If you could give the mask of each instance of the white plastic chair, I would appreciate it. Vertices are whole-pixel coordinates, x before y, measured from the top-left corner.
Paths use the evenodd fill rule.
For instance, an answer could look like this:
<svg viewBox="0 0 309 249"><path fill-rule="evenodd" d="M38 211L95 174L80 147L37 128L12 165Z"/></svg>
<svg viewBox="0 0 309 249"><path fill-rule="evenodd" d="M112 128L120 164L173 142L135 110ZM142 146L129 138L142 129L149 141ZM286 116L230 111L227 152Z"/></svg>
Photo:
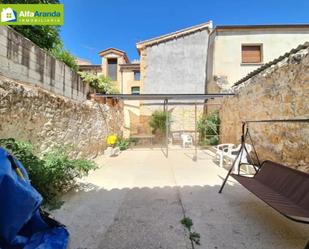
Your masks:
<svg viewBox="0 0 309 249"><path fill-rule="evenodd" d="M240 162L242 164L246 164L246 170L248 173L249 169L248 165L249 165L248 159L248 155L249 153L250 154L252 150L252 146L251 145L246 143L245 146L247 150L247 152L244 149L241 157L239 157L235 163L236 166L239 166ZM241 148L241 144L237 146L237 148L230 150L229 153L226 154L228 157L234 161L239 152L240 148ZM238 167L234 167L234 173L237 174L238 172ZM246 153L248 152L248 154Z"/></svg>
<svg viewBox="0 0 309 249"><path fill-rule="evenodd" d="M183 134L181 135L182 143L183 148L184 148L188 145L193 145L193 140L191 135L187 134Z"/></svg>
<svg viewBox="0 0 309 249"><path fill-rule="evenodd" d="M230 152L235 146L234 144L230 143L226 143L224 144L220 144L215 147L216 151L216 157L219 161L219 166L222 167L223 167L224 155L225 154L231 154L231 152Z"/></svg>

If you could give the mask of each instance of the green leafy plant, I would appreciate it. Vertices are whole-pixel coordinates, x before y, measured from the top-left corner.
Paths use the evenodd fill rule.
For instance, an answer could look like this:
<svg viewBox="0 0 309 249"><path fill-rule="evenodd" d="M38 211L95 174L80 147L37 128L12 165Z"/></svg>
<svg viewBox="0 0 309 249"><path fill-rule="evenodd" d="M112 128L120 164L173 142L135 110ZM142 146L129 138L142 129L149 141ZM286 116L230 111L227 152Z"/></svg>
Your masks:
<svg viewBox="0 0 309 249"><path fill-rule="evenodd" d="M61 195L71 189L76 185L76 178L80 178L87 175L89 171L97 167L93 162L83 159L70 159L68 155L68 148L57 148L45 154L40 156L35 153L32 145L31 144L15 140L11 138L9 139L0 139L0 145L10 151L24 166L27 170L33 186L40 192L44 199L44 204L51 208L59 207L61 203L60 200Z"/></svg>
<svg viewBox="0 0 309 249"><path fill-rule="evenodd" d="M200 144L203 145L217 145L219 142L219 132L220 120L218 110L207 115L202 116L198 122L197 127L199 133L200 139Z"/></svg>
<svg viewBox="0 0 309 249"><path fill-rule="evenodd" d="M120 138L119 138L116 143L116 146L120 148L119 149L123 151L123 150L127 150L129 147L131 142L130 139Z"/></svg>
<svg viewBox="0 0 309 249"><path fill-rule="evenodd" d="M189 238L192 242L193 243L198 244L196 245L200 245L200 234L196 232L192 231L193 223L192 219L188 217L185 217L180 221L183 226L188 230L189 234Z"/></svg>
<svg viewBox="0 0 309 249"><path fill-rule="evenodd" d="M56 46L60 44L61 44L60 31L60 30L59 26L41 25L24 25L18 26L13 25L15 26L10 26L18 32L26 37L37 45L43 49L47 50L47 51L52 49ZM6 4L58 4L61 2L58 0L17 0L19 1L13 0L2 0L1 3Z"/></svg>
<svg viewBox="0 0 309 249"><path fill-rule="evenodd" d="M152 129L152 132L155 133L160 132L158 133L163 133L165 132L167 127L166 123L166 119L170 120L170 113L168 112L163 111L159 110L157 110L153 112L150 118L149 124Z"/></svg>
<svg viewBox="0 0 309 249"><path fill-rule="evenodd" d="M46 50L50 50L54 48L57 45L61 44L60 31L59 27L57 26L50 26L48 25L44 26L24 25L20 26L16 25L18 26L12 26L12 28L16 30L19 33L26 37L41 48Z"/></svg>
<svg viewBox="0 0 309 249"><path fill-rule="evenodd" d="M59 60L63 62L73 70L76 71L78 70L78 66L76 63L75 57L67 50L65 50L62 44L58 44L58 45L51 49L49 52L52 56Z"/></svg>
<svg viewBox="0 0 309 249"><path fill-rule="evenodd" d="M59 26L45 25L26 25L16 26L12 26L12 28L30 40L38 46L43 49L57 59L63 62L75 71L78 69L75 59L70 53L69 51L65 50L60 36L60 30ZM13 0L2 0L2 3L7 4L17 4L15 3L22 4L58 4L61 2L58 0L17 0L19 1Z"/></svg>
<svg viewBox="0 0 309 249"><path fill-rule="evenodd" d="M97 93L108 94L114 94L119 92L118 90L112 81L107 77L103 75L97 75L92 73L86 72L79 72L80 75L82 79L85 83L87 83L96 90Z"/></svg>
<svg viewBox="0 0 309 249"><path fill-rule="evenodd" d="M18 26L13 25L15 26L10 26L14 29L19 33L26 37L41 48L45 49L46 50L50 50L61 43L60 33L60 29L59 26L41 25L42 26L36 25L24 25ZM21 0L15 1L17 0L2 0L1 3L6 4L17 4L15 3L22 4L58 4L61 2L58 0Z"/></svg>
<svg viewBox="0 0 309 249"><path fill-rule="evenodd" d="M181 220L181 224L183 225L190 231L193 225L193 222L191 218L187 217L186 217Z"/></svg>
<svg viewBox="0 0 309 249"><path fill-rule="evenodd" d="M27 168L29 175L32 175L34 169L41 167L39 166L44 163L39 157L35 155L34 149L32 145L29 143L24 142L20 141L16 141L12 138L7 138L9 139L0 139L0 145L12 153L17 159L21 161L23 165Z"/></svg>
<svg viewBox="0 0 309 249"><path fill-rule="evenodd" d="M198 245L200 245L200 234L196 232L191 232L189 237L191 241Z"/></svg>
<svg viewBox="0 0 309 249"><path fill-rule="evenodd" d="M68 155L68 151L64 148L57 148L52 151L47 153L43 155L44 165L41 169L40 175L35 178L37 180L35 185L42 189L46 196L45 197L46 199L54 202L58 200L61 195L69 190L75 186L76 182L76 178L81 178L87 175L89 171L96 168L96 166L93 162L83 159L70 159ZM45 177L41 180L42 175Z"/></svg>

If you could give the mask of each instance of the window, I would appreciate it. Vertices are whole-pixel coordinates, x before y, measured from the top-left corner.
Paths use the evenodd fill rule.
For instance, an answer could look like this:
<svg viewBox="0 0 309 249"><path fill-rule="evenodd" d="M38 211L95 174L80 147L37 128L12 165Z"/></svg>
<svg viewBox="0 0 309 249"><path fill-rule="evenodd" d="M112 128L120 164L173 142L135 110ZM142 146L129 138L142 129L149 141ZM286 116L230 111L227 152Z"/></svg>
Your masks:
<svg viewBox="0 0 309 249"><path fill-rule="evenodd" d="M116 81L117 79L117 58L109 58L111 59L107 59L107 75L111 80Z"/></svg>
<svg viewBox="0 0 309 249"><path fill-rule="evenodd" d="M131 94L134 95L139 95L140 93L140 87L131 87Z"/></svg>
<svg viewBox="0 0 309 249"><path fill-rule="evenodd" d="M249 45L242 45L242 63L261 63L262 61L262 45L251 45L247 44Z"/></svg>
<svg viewBox="0 0 309 249"><path fill-rule="evenodd" d="M140 81L140 71L134 71L134 80L136 81Z"/></svg>

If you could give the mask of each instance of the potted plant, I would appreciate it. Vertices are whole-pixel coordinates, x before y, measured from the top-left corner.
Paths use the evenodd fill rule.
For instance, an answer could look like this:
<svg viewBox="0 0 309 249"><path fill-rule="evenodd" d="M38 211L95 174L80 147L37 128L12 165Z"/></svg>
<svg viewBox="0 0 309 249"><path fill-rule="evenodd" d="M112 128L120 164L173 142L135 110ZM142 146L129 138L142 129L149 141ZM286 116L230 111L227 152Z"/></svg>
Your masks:
<svg viewBox="0 0 309 249"><path fill-rule="evenodd" d="M108 146L104 152L105 155L112 156L118 156L120 152L120 151L119 147L116 147L117 139L118 141L117 135L113 134L112 134L107 137L107 144Z"/></svg>
<svg viewBox="0 0 309 249"><path fill-rule="evenodd" d="M151 127L152 131L152 132L155 136L155 138L156 142L160 141L165 137L166 129L169 129L169 124L171 119L171 115L169 112L158 110L157 110L152 113L152 114L149 121L149 126ZM168 122L165 121L169 120L168 121Z"/></svg>

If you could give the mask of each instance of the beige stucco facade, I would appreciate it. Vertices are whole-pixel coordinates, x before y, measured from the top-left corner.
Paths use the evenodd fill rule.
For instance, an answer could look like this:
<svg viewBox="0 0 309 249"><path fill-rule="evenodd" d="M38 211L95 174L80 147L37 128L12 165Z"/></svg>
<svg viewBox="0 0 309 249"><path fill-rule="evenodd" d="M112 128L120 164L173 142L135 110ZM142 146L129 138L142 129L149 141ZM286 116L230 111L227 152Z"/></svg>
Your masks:
<svg viewBox="0 0 309 249"><path fill-rule="evenodd" d="M135 80L134 76L134 72L139 72L140 65L138 64L130 64L127 66L128 64L123 64L125 65L121 65L121 93L126 94L131 94L132 87L142 87L141 81L139 80Z"/></svg>
<svg viewBox="0 0 309 249"><path fill-rule="evenodd" d="M103 51L99 53L99 54L101 58L101 63L102 71L103 75L108 76L108 59L117 59L117 79L113 81L117 88L120 93L121 93L122 85L122 76L121 69L120 65L123 64L129 63L129 61L125 52L117 49L111 48L109 49L103 50Z"/></svg>
<svg viewBox="0 0 309 249"><path fill-rule="evenodd" d="M210 84L215 82L215 83L225 90L230 88L234 83L242 78L262 65L282 55L301 44L302 44L309 40L309 27L296 27L290 28L286 27L242 28L223 28L217 27L212 33L210 38L207 71L208 92L210 93L218 90L218 88ZM256 44L261 46L262 55L262 59L261 63L242 63L241 49L242 45L248 45L252 45Z"/></svg>
<svg viewBox="0 0 309 249"><path fill-rule="evenodd" d="M128 138L130 135L140 133L141 131L139 130L140 118L141 114L140 101L134 100L126 101L125 99L124 104L124 137ZM140 65L138 64L124 64L120 66L121 68L121 93L126 94L131 94L132 92L132 87L140 87L141 90L141 81L139 80L135 80L134 73L135 71L139 71Z"/></svg>

